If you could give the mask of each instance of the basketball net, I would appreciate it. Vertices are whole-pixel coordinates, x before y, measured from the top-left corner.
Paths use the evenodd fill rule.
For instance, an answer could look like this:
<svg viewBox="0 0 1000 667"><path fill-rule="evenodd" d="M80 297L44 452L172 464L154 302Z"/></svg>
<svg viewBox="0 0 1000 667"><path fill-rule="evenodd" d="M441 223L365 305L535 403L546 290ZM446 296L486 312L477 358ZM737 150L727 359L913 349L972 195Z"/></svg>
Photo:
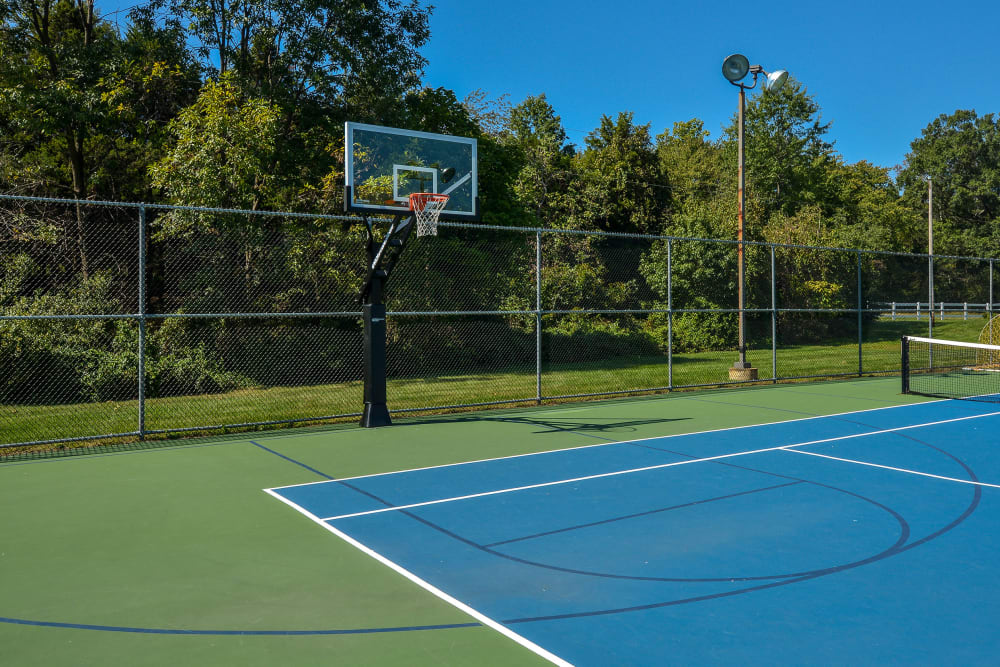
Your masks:
<svg viewBox="0 0 1000 667"><path fill-rule="evenodd" d="M417 222L416 233L418 237L429 235L437 235L437 225L440 215L450 198L448 195L435 193L414 193L409 196L410 207Z"/></svg>

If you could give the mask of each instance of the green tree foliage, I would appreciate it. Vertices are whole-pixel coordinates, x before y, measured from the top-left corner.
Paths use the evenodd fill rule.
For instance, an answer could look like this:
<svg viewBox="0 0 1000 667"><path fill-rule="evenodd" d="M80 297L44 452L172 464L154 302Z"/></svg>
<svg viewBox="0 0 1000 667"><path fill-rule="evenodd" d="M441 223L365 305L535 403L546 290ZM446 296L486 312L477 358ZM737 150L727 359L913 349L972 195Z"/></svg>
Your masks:
<svg viewBox="0 0 1000 667"><path fill-rule="evenodd" d="M95 195L106 198L149 194L143 172L162 143L162 126L181 108L191 101L198 87L198 69L186 53L185 35L175 20L159 26L148 10L136 8L124 36L101 18L92 0L22 1L0 3L0 118L6 119L5 150L16 154L23 166L15 172L6 173L8 183L22 191L68 194L80 199Z"/></svg>
<svg viewBox="0 0 1000 667"><path fill-rule="evenodd" d="M173 140L169 152L151 168L152 184L162 189L172 203L211 207L257 209L275 204L274 178L270 171L280 131L280 114L277 108L263 99L244 96L232 77L224 76L219 82L208 80L195 103L183 110L168 124Z"/></svg>
<svg viewBox="0 0 1000 667"><path fill-rule="evenodd" d="M520 168L513 186L517 198L532 215L534 224L547 227L556 227L564 224L562 219L567 208L567 194L574 177L573 166L574 148L569 142L561 121L544 95L529 97L511 109L505 139L518 153Z"/></svg>
<svg viewBox="0 0 1000 667"><path fill-rule="evenodd" d="M827 218L826 237L819 239L817 244L877 250L917 250L914 240L921 235L919 216L915 216L900 196L899 189L888 168L880 167L864 161L846 165L839 157L827 170L828 190L833 194L834 210Z"/></svg>
<svg viewBox="0 0 1000 667"><path fill-rule="evenodd" d="M658 135L656 146L658 158L669 180L671 210L664 231L672 236L711 239L734 239L736 227L735 169L723 144L712 142L700 119L674 123L673 129ZM685 309L733 308L736 302L736 250L734 245L697 242L675 242L670 245L672 306ZM673 346L678 350L724 349L735 345L735 320L731 314L710 315L697 313L682 313L673 318ZM667 243L658 240L643 259L640 270L654 293L656 308L666 308L668 304ZM668 342L667 316L655 315L646 320L646 329L664 350Z"/></svg>
<svg viewBox="0 0 1000 667"><path fill-rule="evenodd" d="M727 156L718 143L709 140L710 133L705 129L703 121L696 119L674 123L673 128L659 135L656 140L656 150L662 168L669 177L668 185L671 195L671 208L674 214L693 213L709 202L722 200L731 206L735 198L736 173L726 160ZM719 225L728 225L732 222L725 216L714 216ZM721 226L718 231L720 237L722 232Z"/></svg>
<svg viewBox="0 0 1000 667"><path fill-rule="evenodd" d="M913 142L899 174L899 183L904 191L904 201L915 212L921 212L926 220L927 196L927 178L932 179L934 188L935 250L940 253L959 254L994 254L1000 238L1000 119L991 113L979 116L974 110L957 110L952 115L943 114L931 122Z"/></svg>
<svg viewBox="0 0 1000 667"><path fill-rule="evenodd" d="M599 126L585 138L586 149L575 157L577 177L572 183L568 220L573 227L619 232L655 233L659 231L669 202L669 187L657 157L649 125L634 125L632 112L622 112L613 120L608 116L602 116Z"/></svg>
<svg viewBox="0 0 1000 667"><path fill-rule="evenodd" d="M834 159L833 144L825 140L831 124L821 122L819 105L801 83L791 77L779 91L748 96L745 115L745 150L747 173L747 224L759 224L768 219L773 212L791 214L801 207L812 203L827 204L828 195L824 187L826 171ZM732 122L725 130L726 146L735 165L737 134L737 121L735 113Z"/></svg>
<svg viewBox="0 0 1000 667"><path fill-rule="evenodd" d="M268 170L282 187L282 207L296 209L340 204L337 188L319 186L320 181L338 166L342 149L342 129L345 119L399 126L399 99L418 85L425 61L418 49L429 39L429 10L416 1L366 0L357 3L340 0L240 0L219 3L211 0L157 0L188 22L202 64L213 78L229 72L248 96L273 104L280 112L280 131Z"/></svg>
<svg viewBox="0 0 1000 667"><path fill-rule="evenodd" d="M0 4L0 117L9 118L8 128L16 135L9 148L22 155L29 154L33 169L8 172L17 186L36 192L45 185L50 192L56 186L76 199L87 198L92 167L91 139L106 124L108 109L101 97L100 84L118 47L117 35L101 23L92 0L59 1L43 0L39 2L21 0ZM75 238L78 269L86 279L90 271L85 212L78 208L74 226L64 231Z"/></svg>
<svg viewBox="0 0 1000 667"><path fill-rule="evenodd" d="M170 203L219 208L255 210L271 208L276 204L277 182L270 170L278 141L280 113L276 106L263 99L245 96L231 74L223 74L218 81L208 80L195 103L180 112L168 125L173 141L166 155L150 169L154 185L161 188ZM227 247L237 249L239 259L235 263L242 268L242 285L232 290L244 294L243 308L267 308L268 304L252 303L254 288L267 278L276 278L275 265L264 258L277 248L266 218L249 214L211 213L174 209L156 219L155 241L163 242L176 238L188 238L193 246L206 245L202 257L225 255ZM213 274L205 276L204 283L226 291L226 276L215 267L202 263L195 271ZM235 262L226 260L219 257L219 267Z"/></svg>
<svg viewBox="0 0 1000 667"><path fill-rule="evenodd" d="M12 128L20 134L22 141L38 144L52 138L59 142L52 152L60 158L50 169L64 170L70 174L71 193L78 198L87 197L90 153L88 143L91 136L103 126L108 110L101 98L100 84L114 59L119 43L117 35L99 20L93 0L58 1L46 0L39 2L21 0L0 4L0 17L3 21L0 37L0 75L2 82L2 115L12 119Z"/></svg>
<svg viewBox="0 0 1000 667"><path fill-rule="evenodd" d="M149 200L155 197L148 172L149 166L162 157L169 144L168 124L185 108L194 102L201 86L200 68L185 44L186 34L176 19L169 18L163 23L158 23L149 6L142 5L133 9L116 58L101 83L102 102L108 107L107 127L91 180L94 192L103 199L118 200Z"/></svg>

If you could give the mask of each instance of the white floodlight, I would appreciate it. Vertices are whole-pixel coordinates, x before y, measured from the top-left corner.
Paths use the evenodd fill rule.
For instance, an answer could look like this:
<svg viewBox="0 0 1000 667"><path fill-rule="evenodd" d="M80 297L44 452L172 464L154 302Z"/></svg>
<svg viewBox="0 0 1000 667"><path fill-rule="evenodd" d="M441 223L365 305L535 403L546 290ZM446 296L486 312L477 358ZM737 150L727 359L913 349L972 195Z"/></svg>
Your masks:
<svg viewBox="0 0 1000 667"><path fill-rule="evenodd" d="M777 92L783 87L788 77L788 72L784 70L778 70L768 74L764 86L764 90L768 92Z"/></svg>
<svg viewBox="0 0 1000 667"><path fill-rule="evenodd" d="M731 82L735 82L744 78L748 72L750 67L748 58L741 54L733 54L724 59L722 70L724 77Z"/></svg>

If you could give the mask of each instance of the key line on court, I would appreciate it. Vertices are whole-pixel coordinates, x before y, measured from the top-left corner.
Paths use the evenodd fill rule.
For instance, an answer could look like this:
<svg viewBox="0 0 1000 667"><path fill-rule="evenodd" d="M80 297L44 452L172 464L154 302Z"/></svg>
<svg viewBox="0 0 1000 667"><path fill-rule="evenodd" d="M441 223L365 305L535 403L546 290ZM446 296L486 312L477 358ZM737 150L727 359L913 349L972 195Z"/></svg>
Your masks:
<svg viewBox="0 0 1000 667"><path fill-rule="evenodd" d="M412 509L446 503L573 483L668 468L720 460L776 451L798 451L792 448L802 447L903 431L1000 415L1000 410L977 415L971 415L943 420L820 439L787 445L782 445L700 458L582 476L571 478L439 499L326 517L321 521L331 521Z"/></svg>
<svg viewBox="0 0 1000 667"><path fill-rule="evenodd" d="M994 484L973 480L957 478L918 471L910 469L896 467L858 460L850 459L812 452L790 449L786 449L790 452L844 462L917 475L926 477L978 486L994 488L1000 488L1000 484Z"/></svg>
<svg viewBox="0 0 1000 667"><path fill-rule="evenodd" d="M491 462L563 453L581 450L666 439L673 439L715 433L749 430L765 427L791 424L826 419L839 419L849 415L860 415L896 409L944 403L952 399L939 399L919 403L892 405L881 407L827 414L821 414L805 417L772 422L758 423L710 429L688 433L680 433L582 445L570 447L479 459L436 465L343 477L333 481L350 481L368 479L446 468L472 465ZM275 486L271 490L278 490L330 483L328 479L312 482ZM680 397L673 400L698 400L686 397ZM294 436L288 435L279 435L274 437L286 438ZM761 409L761 406L744 406Z"/></svg>

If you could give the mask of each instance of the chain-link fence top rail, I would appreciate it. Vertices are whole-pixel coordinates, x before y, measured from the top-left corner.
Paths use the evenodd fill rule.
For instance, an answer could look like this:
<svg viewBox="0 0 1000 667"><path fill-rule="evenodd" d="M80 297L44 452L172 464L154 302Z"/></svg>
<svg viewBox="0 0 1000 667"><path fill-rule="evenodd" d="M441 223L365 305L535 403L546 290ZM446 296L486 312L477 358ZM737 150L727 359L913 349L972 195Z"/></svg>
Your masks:
<svg viewBox="0 0 1000 667"><path fill-rule="evenodd" d="M0 445L279 423L356 415L361 406L362 332L358 296L367 266L367 235L363 219L353 216L53 199L0 195L0 364ZM411 239L387 286L389 406L396 412L727 384L737 338L736 241L559 229L519 228L442 221L440 237ZM927 302L928 255L746 241L745 289L747 357L767 380L899 371L898 336L928 332L923 321L890 321L885 304ZM933 261L938 300L968 303L970 312L992 311L994 259L935 255ZM385 231L387 220L373 219L376 237Z"/></svg>

